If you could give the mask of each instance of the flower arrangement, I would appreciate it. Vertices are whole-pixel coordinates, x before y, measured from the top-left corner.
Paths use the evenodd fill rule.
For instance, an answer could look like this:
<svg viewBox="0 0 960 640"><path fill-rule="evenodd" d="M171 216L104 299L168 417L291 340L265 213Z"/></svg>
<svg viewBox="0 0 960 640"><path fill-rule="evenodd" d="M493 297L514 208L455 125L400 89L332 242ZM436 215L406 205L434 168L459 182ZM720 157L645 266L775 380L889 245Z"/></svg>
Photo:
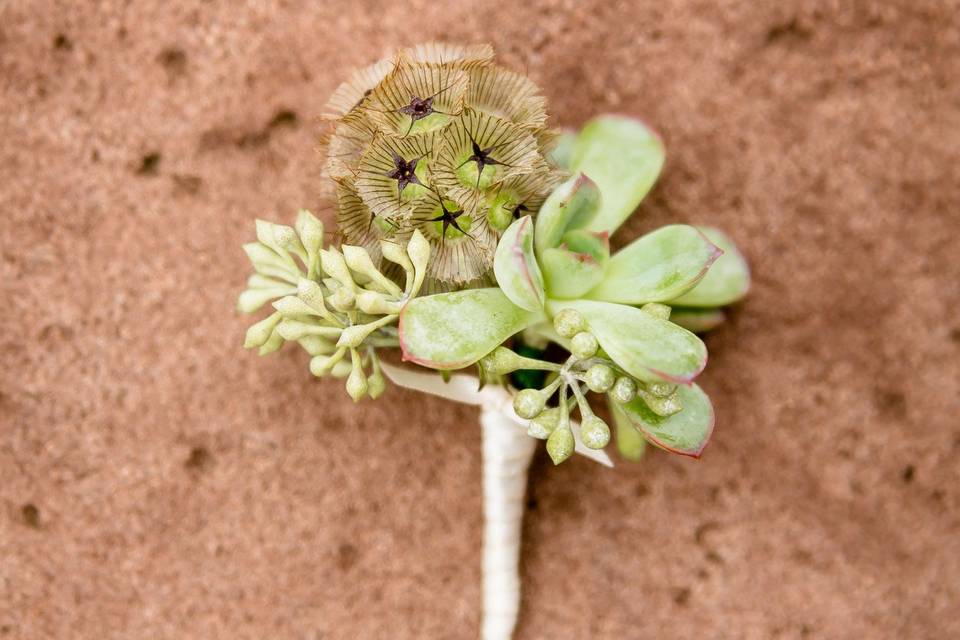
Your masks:
<svg viewBox="0 0 960 640"><path fill-rule="evenodd" d="M713 430L714 416L708 396L693 382L706 365L707 351L698 335L723 321L722 307L740 299L749 288L749 270L730 239L717 229L678 224L656 229L612 253L609 236L629 217L656 181L665 159L663 142L640 121L620 116L599 116L575 133L548 129L545 100L531 80L495 65L491 47L426 44L401 51L355 73L335 91L325 109L323 191L335 206L340 244L326 245L323 224L310 211L300 211L293 227L256 221L257 241L243 246L255 270L239 300L240 311L250 313L270 303L274 311L248 329L244 345L264 355L294 341L309 353L312 374L345 378L346 392L356 401L382 395L388 378L398 384L480 406L484 438L485 541L483 638L510 638L520 602L517 564L525 473L538 438L557 465L577 451L609 465L604 449L613 437L624 458L638 460L648 442L673 453L699 458ZM386 350L399 350L403 360L420 366L419 372L380 361ZM450 373L476 364L479 376Z"/></svg>

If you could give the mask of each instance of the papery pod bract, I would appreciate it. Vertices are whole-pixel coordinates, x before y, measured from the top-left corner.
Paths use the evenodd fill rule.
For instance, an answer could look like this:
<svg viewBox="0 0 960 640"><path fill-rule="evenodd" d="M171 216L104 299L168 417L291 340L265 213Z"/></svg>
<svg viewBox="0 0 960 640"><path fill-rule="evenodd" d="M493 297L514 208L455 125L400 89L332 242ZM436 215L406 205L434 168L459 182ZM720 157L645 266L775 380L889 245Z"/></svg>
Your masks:
<svg viewBox="0 0 960 640"><path fill-rule="evenodd" d="M344 242L365 248L378 260L380 240L403 240L416 228L430 241L433 256L424 291L443 291L488 281L499 236L516 219L535 212L564 175L546 160L556 134L548 129L545 101L538 87L527 78L493 64L493 50L487 45L459 46L431 43L406 49L354 73L331 95L323 116L331 123L324 144L323 181L335 185L330 194L338 209L338 225Z"/></svg>

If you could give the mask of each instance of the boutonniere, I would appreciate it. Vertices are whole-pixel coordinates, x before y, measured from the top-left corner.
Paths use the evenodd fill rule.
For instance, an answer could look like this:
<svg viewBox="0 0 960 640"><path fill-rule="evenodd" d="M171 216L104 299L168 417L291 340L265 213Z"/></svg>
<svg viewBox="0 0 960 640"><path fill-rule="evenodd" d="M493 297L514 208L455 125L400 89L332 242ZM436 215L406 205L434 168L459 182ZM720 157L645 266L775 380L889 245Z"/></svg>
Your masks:
<svg viewBox="0 0 960 640"><path fill-rule="evenodd" d="M612 467L605 450L612 438L624 459L638 460L648 443L675 454L700 457L713 430L714 414L708 397L695 382L707 363L707 349L698 335L723 321L723 307L744 297L749 285L748 266L728 236L714 228L675 224L649 232L613 253L609 240L653 186L665 161L664 143L643 122L624 116L599 116L574 133L549 129L545 99L530 79L495 64L491 47L426 44L401 51L355 73L336 90L325 107L323 190L336 211L338 243L327 244L323 222L305 209L292 226L256 221L256 241L243 246L255 269L238 304L248 314L269 304L273 311L249 328L244 345L266 355L293 341L308 353L311 374L342 378L353 401L380 398L388 382L481 407L483 442L485 514L483 638L510 638L519 607L518 552L526 470L539 439L556 465L578 452ZM393 349L408 365L394 366L380 358Z"/></svg>

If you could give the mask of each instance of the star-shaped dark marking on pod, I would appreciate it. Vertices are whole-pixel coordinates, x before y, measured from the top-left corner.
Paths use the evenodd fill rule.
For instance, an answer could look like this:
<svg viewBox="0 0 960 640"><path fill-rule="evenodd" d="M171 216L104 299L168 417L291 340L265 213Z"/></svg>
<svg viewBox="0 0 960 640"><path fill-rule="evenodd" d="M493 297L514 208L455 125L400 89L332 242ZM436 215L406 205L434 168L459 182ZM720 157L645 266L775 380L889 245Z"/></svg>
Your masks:
<svg viewBox="0 0 960 640"><path fill-rule="evenodd" d="M520 218L523 213L531 211L525 204L521 202L515 206L512 210L512 216L515 220Z"/></svg>
<svg viewBox="0 0 960 640"><path fill-rule="evenodd" d="M495 145L482 149L469 133L472 149L472 155L457 167L458 169L470 162L476 162L478 171L476 187L479 188L479 181L486 166L493 166L497 165L512 166L508 164L497 160L490 156L491 152L498 147L506 143Z"/></svg>
<svg viewBox="0 0 960 640"><path fill-rule="evenodd" d="M443 242L448 228L452 226L463 235L469 237L468 233L462 229L457 220L465 212L462 210L449 211L441 200L440 205L442 213L438 216L427 221L432 222L442 222L441 243Z"/></svg>
<svg viewBox="0 0 960 640"><path fill-rule="evenodd" d="M435 95L422 100L419 96L411 96L411 100L409 104L398 109L399 112L408 115L413 122L425 118L434 113L433 104Z"/></svg>
<svg viewBox="0 0 960 640"><path fill-rule="evenodd" d="M451 87L447 86L426 98L421 98L415 95L411 95L410 103L395 110L411 117L410 125L404 135L408 135L417 121L436 113L446 115L450 115L437 110L433 106L435 98L449 89Z"/></svg>
<svg viewBox="0 0 960 640"><path fill-rule="evenodd" d="M384 174L388 177L397 180L398 196L402 193L405 188L410 184L422 185L415 172L418 164L422 157L415 158L409 161L394 153L393 158L395 169L391 172Z"/></svg>

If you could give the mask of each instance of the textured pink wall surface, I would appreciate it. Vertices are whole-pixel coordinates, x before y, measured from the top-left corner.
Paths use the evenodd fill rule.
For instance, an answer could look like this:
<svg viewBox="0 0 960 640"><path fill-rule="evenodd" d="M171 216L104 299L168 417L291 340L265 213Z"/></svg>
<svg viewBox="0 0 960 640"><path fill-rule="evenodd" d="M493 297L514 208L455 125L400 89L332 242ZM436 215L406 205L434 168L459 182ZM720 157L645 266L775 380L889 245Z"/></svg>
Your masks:
<svg viewBox="0 0 960 640"><path fill-rule="evenodd" d="M239 245L253 237L253 217L290 222L299 206L313 207L331 224L333 213L318 200L317 117L327 96L352 67L367 63L392 47L432 39L493 43L505 65L530 74L549 97L554 124L577 125L597 111L640 115L667 140L668 160L659 185L615 240L620 244L657 225L678 221L717 225L738 240L756 273L752 294L707 341L712 357L701 384L713 397L720 422L700 462L652 451L642 463L605 470L581 458L554 469L541 449L532 468L522 564L525 587L517 638L944 638L960 636L960 471L960 259L960 139L959 30L955 1L583 2L545 0L472 2L56 2L12 0L0 10L0 638L194 638L475 638L480 621L480 437L475 410L391 388L379 401L353 405L338 382L314 380L304 353L290 348L262 360L240 348L247 321L233 310L249 269Z"/></svg>

